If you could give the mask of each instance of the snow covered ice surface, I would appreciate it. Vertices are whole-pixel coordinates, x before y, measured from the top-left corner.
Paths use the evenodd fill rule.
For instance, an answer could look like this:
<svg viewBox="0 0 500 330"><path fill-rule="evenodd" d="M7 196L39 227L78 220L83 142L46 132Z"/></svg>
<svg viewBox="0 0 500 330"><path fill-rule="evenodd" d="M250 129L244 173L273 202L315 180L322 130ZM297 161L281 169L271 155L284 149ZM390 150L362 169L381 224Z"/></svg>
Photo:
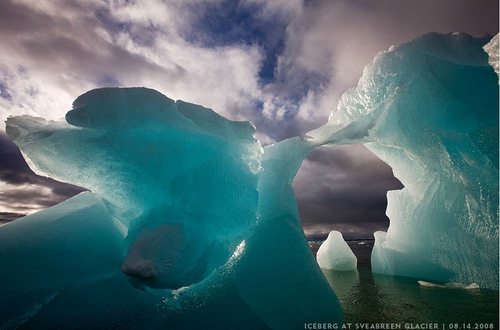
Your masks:
<svg viewBox="0 0 500 330"><path fill-rule="evenodd" d="M341 233L337 231L331 231L326 239L319 248L316 256L318 264L320 268L338 271L349 271L357 269L357 259L351 249L345 241Z"/></svg>
<svg viewBox="0 0 500 330"><path fill-rule="evenodd" d="M93 90L77 98L64 123L25 116L8 118L7 134L20 147L32 169L41 174L88 188L91 192L83 193L61 204L0 227L0 321L5 327L62 328L84 324L89 328L178 328L279 329L302 328L305 322L342 322L341 307L311 253L301 226L291 184L305 156L317 146L362 143L390 165L405 188L388 194L390 226L387 232L376 232L371 268L376 272L444 282L477 283L480 287L498 288L498 79L482 47L490 40L461 34L429 34L378 55L364 71L357 87L345 92L327 124L309 133L307 139L296 137L262 148L250 123L230 121L201 106L172 100L153 90L144 88L109 88Z"/></svg>

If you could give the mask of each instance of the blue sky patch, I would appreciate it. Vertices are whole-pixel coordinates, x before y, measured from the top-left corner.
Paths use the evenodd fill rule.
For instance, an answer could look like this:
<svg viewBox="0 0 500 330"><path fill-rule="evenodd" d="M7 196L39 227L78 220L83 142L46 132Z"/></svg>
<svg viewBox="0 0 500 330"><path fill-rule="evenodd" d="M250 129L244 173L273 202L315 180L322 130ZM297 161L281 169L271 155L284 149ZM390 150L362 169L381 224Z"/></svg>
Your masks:
<svg viewBox="0 0 500 330"><path fill-rule="evenodd" d="M273 81L278 57L284 49L284 44L286 28L286 22L283 22L279 17L275 17L271 20L267 20L257 13L263 8L255 4L243 4L238 1L230 0L226 0L218 3L212 3L206 4L203 8L199 5L192 9L195 14L194 23L189 31L186 31L185 39L205 47L211 47L226 46L235 44L256 45L262 48L265 56L259 75L264 85Z"/></svg>

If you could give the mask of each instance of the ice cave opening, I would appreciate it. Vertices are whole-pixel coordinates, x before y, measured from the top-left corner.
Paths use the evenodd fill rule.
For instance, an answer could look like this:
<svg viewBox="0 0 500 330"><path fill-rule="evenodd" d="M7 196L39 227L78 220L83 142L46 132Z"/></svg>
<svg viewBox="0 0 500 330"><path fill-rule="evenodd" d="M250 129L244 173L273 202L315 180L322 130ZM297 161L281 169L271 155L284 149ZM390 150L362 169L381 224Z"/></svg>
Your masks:
<svg viewBox="0 0 500 330"><path fill-rule="evenodd" d="M393 176L392 168L361 144L354 144L331 147L320 147L312 151L304 160L295 178L292 186L294 190L300 217L306 237L311 241L324 240L331 230L341 231L346 240L359 239L373 239L375 231L386 231L389 226L389 219L386 215L387 203L387 190L399 190L404 187L399 180Z"/></svg>

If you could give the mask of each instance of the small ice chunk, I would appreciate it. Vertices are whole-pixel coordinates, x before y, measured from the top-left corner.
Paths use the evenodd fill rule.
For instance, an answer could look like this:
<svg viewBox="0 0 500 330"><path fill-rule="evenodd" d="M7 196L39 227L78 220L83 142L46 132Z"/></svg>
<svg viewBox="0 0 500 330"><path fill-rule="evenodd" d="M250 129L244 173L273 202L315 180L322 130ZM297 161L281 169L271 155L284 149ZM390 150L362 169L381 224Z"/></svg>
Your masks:
<svg viewBox="0 0 500 330"><path fill-rule="evenodd" d="M473 283L465 287L466 290L477 289L479 289L479 285L475 283Z"/></svg>
<svg viewBox="0 0 500 330"><path fill-rule="evenodd" d="M317 254L317 262L321 268L339 271L346 271L355 270L357 267L357 258L343 238L342 234L337 231L331 231L328 237L319 248Z"/></svg>
<svg viewBox="0 0 500 330"><path fill-rule="evenodd" d="M441 285L429 282L419 280L418 283L422 286L426 287L441 288L445 288L445 286L443 285Z"/></svg>
<svg viewBox="0 0 500 330"><path fill-rule="evenodd" d="M479 285L475 283L468 285L463 284L459 283L446 283L443 285L419 280L418 283L422 286L426 287L443 288L450 288L471 290L472 289L479 289Z"/></svg>

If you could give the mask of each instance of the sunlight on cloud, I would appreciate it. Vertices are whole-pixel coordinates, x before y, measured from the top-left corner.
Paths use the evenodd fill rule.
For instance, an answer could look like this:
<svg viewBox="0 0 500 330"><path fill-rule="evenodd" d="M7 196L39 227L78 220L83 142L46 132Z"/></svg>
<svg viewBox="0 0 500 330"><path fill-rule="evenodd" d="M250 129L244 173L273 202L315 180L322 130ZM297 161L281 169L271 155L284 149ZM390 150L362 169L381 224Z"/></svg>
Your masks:
<svg viewBox="0 0 500 330"><path fill-rule="evenodd" d="M42 18L50 21L41 32L30 31L10 33L5 47L0 50L2 83L10 97L1 98L0 115L2 120L13 114L33 114L52 119L61 118L70 107L72 100L80 94L90 89L107 85L114 81L123 86L147 86L158 90L175 99L182 99L214 108L219 112L233 119L251 119L243 112L248 112L255 100L261 97L258 82L258 73L262 56L259 46L239 44L224 47L206 48L182 39L180 30L188 27L190 14L186 2L171 2L168 6L162 3L142 2L125 6L113 1L108 8L103 2L90 3L86 12L68 5L64 10L65 16L60 15L61 10L53 10L53 4L38 4L35 11L27 7L18 8L26 20L35 20ZM139 37L148 35L152 41L148 43L143 42ZM69 23L67 16L74 18Z"/></svg>

